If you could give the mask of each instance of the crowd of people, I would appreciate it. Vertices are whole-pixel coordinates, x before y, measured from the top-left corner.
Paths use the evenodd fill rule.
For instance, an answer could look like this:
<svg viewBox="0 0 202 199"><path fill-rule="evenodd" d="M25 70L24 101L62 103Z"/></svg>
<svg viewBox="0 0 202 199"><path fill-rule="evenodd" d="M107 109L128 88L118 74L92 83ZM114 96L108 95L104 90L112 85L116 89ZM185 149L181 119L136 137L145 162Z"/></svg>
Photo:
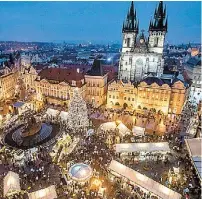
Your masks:
<svg viewBox="0 0 202 199"><path fill-rule="evenodd" d="M12 149L6 149L2 144L0 152L1 169L0 178L1 182L0 191L1 198L3 198L3 179L8 171L14 171L20 175L21 193L12 197L27 198L27 192L31 192L45 188L51 185L56 185L57 194L59 198L91 199L100 198L99 192L99 188L106 188L105 194L107 199L137 199L142 198L147 199L156 198L150 193L148 193L139 187L129 184L125 185L124 181L121 177L117 178L112 182L109 177L110 173L108 167L113 158L127 166L144 174L158 182L180 193L185 197L196 199L200 194L200 185L196 174L187 154L183 137L180 133L182 129L179 124L188 125L190 118L194 116L194 108L191 104L187 103L183 112L182 116L163 116L162 113L155 113L151 111L143 113L122 111L113 111L109 109L98 108L89 107L89 116L95 113L103 114L106 118L101 122L108 121L113 121L119 119L128 122L127 126L136 125L139 119L144 123L155 122L163 120L166 127L166 131L164 135L159 135L153 132L141 137L135 137L131 134L122 136L117 129L111 130L103 130L95 128L96 122L90 127L96 129L92 135L87 135L86 130L81 128L76 134L72 131L60 121L56 118L52 118L55 122L59 123L63 133L69 133L72 140L76 137L81 138L72 152L64 155L55 162L50 155L53 146L45 147L46 146L37 147L37 151L33 152L25 153L24 162L17 162L14 155L16 151ZM139 154L133 154L130 156L121 156L115 153L114 144L119 143L124 143L161 142L166 140L169 144L171 152L165 155L157 154L149 154L149 158L137 161ZM69 168L74 164L82 162L88 164L93 170L93 178L101 180L101 185L97 187L92 187L92 179L82 183L73 180L69 174ZM169 175L174 175L172 171L173 167L179 167L181 178L172 182L169 181ZM72 146L69 144L64 147Z"/></svg>

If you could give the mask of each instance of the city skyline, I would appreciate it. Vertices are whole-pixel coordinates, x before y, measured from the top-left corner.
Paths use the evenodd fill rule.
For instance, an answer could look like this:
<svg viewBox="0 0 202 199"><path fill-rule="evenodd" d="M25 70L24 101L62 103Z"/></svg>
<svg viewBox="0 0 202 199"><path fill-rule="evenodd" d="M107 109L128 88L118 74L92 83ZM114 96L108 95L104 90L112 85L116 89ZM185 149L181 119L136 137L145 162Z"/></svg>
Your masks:
<svg viewBox="0 0 202 199"><path fill-rule="evenodd" d="M7 41L38 42L85 42L89 41L95 43L110 43L112 42L121 44L122 36L121 30L123 21L130 6L130 2L0 2L0 16L1 20L0 27L0 41ZM201 37L201 6L200 2L164 2L167 8L168 22L168 33L166 37L166 43L178 44L191 42L192 43L200 43ZM140 30L144 29L147 34L150 19L153 15L158 2L134 2L135 7L140 26Z"/></svg>

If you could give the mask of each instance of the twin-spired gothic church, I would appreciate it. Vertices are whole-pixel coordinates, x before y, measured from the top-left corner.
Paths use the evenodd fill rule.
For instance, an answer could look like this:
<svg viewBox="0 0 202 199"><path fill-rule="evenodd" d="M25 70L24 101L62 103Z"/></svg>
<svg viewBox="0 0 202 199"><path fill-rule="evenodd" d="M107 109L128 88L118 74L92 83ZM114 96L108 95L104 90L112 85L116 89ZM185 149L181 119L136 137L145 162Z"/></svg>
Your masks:
<svg viewBox="0 0 202 199"><path fill-rule="evenodd" d="M162 112L165 114L171 113L180 114L182 110L186 94L186 88L183 77L182 75L163 74L164 67L163 50L165 38L167 31L168 25L166 13L166 9L161 0L155 10L153 19L148 24L148 38L144 35L144 31L139 32L139 23L133 2L132 2L122 28L123 40L122 48L118 73L118 79L113 81L108 85L107 98L107 106L113 108L128 108L133 110L144 109L151 109Z"/></svg>
<svg viewBox="0 0 202 199"><path fill-rule="evenodd" d="M154 15L154 19L150 21L149 28L149 36L150 37L146 38L143 31L139 34L139 22L137 18L136 10L134 8L133 2L132 2L125 21L124 21L122 29L123 37L123 42L121 55L119 69L119 79L124 80L136 81L140 81L144 77L151 73L159 78L163 74L163 70L164 62L162 57L165 38L167 31L167 27L166 10L163 6L163 2L160 2L158 7L155 11Z"/></svg>

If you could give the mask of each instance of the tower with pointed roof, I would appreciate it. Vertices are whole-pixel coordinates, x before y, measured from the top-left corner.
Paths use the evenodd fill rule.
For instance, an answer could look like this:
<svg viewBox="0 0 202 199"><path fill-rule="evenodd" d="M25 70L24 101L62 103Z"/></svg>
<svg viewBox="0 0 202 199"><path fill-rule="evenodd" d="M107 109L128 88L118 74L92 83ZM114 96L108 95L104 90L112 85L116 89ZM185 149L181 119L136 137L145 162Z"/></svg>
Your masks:
<svg viewBox="0 0 202 199"><path fill-rule="evenodd" d="M137 82L151 73L156 76L160 77L162 75L164 62L162 55L163 55L163 48L165 35L167 31L167 21L165 21L166 12L166 8L163 7L163 3L161 1L158 7L155 12L154 19L150 22L149 29L149 39L147 39L144 33L143 29L138 36L139 30L139 23L136 15L136 11L134 8L134 3L132 2L125 21L124 21L122 29L123 38L123 42L120 60L119 65L118 78L121 80L129 81L133 82Z"/></svg>
<svg viewBox="0 0 202 199"><path fill-rule="evenodd" d="M122 52L124 52L131 51L134 46L136 42L136 39L138 32L139 27L136 15L136 9L135 11L134 6L133 2L132 2L129 10L127 14L126 19L123 23L122 31L123 35L123 45Z"/></svg>
<svg viewBox="0 0 202 199"><path fill-rule="evenodd" d="M149 51L151 52L155 52L161 54L163 53L163 49L165 38L165 36L167 32L168 21L166 15L166 7L163 6L163 1L160 1L157 8L155 10L153 19L151 19L149 26Z"/></svg>

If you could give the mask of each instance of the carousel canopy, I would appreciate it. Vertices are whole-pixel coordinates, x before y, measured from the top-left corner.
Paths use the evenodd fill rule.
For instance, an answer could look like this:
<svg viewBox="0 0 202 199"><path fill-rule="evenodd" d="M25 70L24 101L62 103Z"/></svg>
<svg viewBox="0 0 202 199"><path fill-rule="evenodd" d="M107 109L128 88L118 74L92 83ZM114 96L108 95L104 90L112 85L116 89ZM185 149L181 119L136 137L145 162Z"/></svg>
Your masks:
<svg viewBox="0 0 202 199"><path fill-rule="evenodd" d="M126 178L134 183L139 186L149 191L155 195L161 198L166 199L181 199L181 195L179 193L175 192L159 183L138 172L137 172L114 160L111 161L109 168L110 170Z"/></svg>
<svg viewBox="0 0 202 199"><path fill-rule="evenodd" d="M88 180L92 175L92 169L89 165L82 163L77 163L70 167L69 172L69 176L70 174L71 178L77 181L81 181L80 182Z"/></svg>
<svg viewBox="0 0 202 199"><path fill-rule="evenodd" d="M29 193L28 195L29 199L56 199L57 197L57 195L56 190L54 185L52 185L44 189L39 190L35 192Z"/></svg>
<svg viewBox="0 0 202 199"><path fill-rule="evenodd" d="M60 115L60 117L63 121L68 119L68 112L62 111L61 110L59 117Z"/></svg>
<svg viewBox="0 0 202 199"><path fill-rule="evenodd" d="M10 195L14 192L18 192L21 191L20 184L19 176L18 174L11 171L9 171L7 175L4 178L4 198L6 195Z"/></svg>
<svg viewBox="0 0 202 199"><path fill-rule="evenodd" d="M50 116L56 117L59 113L59 111L54 109L48 108L46 112L47 115Z"/></svg>
<svg viewBox="0 0 202 199"><path fill-rule="evenodd" d="M170 151L169 145L168 142L160 142L158 143L128 143L130 144L126 143L116 144L116 152L120 153L125 152L142 152L140 151L149 152L158 152L156 151L166 152Z"/></svg>
<svg viewBox="0 0 202 199"><path fill-rule="evenodd" d="M139 136L144 135L145 131L145 128L140 127L138 126L134 126L132 130L132 131L135 136Z"/></svg>
<svg viewBox="0 0 202 199"><path fill-rule="evenodd" d="M189 152L189 155L196 170L200 179L201 181L202 179L202 165L201 167L202 160L201 162L202 158L202 154L201 150L202 142L202 138L195 138L193 139L185 139L185 141L187 148Z"/></svg>

